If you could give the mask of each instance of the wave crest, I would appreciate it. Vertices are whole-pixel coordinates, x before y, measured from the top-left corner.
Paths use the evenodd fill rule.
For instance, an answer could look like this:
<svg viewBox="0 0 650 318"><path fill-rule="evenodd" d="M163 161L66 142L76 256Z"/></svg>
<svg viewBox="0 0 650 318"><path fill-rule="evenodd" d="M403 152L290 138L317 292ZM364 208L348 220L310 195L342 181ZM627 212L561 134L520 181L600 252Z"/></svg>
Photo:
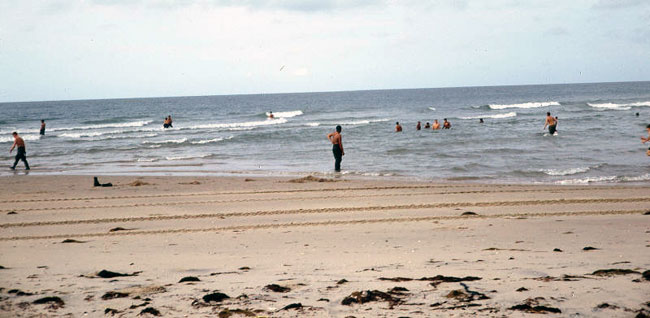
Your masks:
<svg viewBox="0 0 650 318"><path fill-rule="evenodd" d="M507 113L500 114L488 115L471 116L465 117L458 117L461 119L475 119L486 118L499 119L515 117L517 116L517 113L515 112L511 112Z"/></svg>
<svg viewBox="0 0 650 318"><path fill-rule="evenodd" d="M279 112L273 113L275 119L276 118L290 118L298 116L303 115L303 112L300 110L297 110L293 111ZM271 114L268 112L267 111L266 116L268 116Z"/></svg>
<svg viewBox="0 0 650 318"><path fill-rule="evenodd" d="M560 103L555 101L552 101L548 102L531 102L515 104L491 104L487 106L491 109L495 109L500 110L498 109L519 108L524 108L522 109L533 108L543 107L554 106L560 106Z"/></svg>

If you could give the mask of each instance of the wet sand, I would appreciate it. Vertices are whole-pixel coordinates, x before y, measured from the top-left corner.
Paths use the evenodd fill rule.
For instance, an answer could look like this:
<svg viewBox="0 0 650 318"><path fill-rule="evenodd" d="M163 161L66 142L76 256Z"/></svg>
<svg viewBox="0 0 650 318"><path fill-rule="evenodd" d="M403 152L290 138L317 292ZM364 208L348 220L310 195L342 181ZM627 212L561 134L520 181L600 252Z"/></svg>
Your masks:
<svg viewBox="0 0 650 318"><path fill-rule="evenodd" d="M292 180L288 178L100 177L100 181L115 184L109 188L92 187L91 176L21 176L0 178L0 304L0 317L131 317L135 316L192 317L431 317L522 317L544 313L561 317L633 317L640 313L649 314L650 222L650 186L572 186L417 183L379 180Z"/></svg>

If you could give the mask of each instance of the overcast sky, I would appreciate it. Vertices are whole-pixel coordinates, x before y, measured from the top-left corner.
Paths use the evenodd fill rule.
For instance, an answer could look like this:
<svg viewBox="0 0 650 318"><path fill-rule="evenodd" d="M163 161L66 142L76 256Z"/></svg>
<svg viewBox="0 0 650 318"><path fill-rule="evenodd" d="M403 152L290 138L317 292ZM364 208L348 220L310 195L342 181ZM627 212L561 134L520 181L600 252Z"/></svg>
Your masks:
<svg viewBox="0 0 650 318"><path fill-rule="evenodd" d="M0 0L0 102L17 101L197 95L376 89L650 80L650 0L561 0L555 1L475 0L401 1L357 0L229 0L176 1L166 0L66 0L20 1Z"/></svg>

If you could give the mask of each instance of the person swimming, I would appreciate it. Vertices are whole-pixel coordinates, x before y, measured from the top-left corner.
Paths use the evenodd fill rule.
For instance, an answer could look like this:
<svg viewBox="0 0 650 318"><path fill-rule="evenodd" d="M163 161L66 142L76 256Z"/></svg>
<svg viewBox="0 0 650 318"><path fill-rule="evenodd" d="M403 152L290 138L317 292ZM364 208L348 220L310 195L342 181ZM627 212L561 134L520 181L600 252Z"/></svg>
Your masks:
<svg viewBox="0 0 650 318"><path fill-rule="evenodd" d="M432 126L432 130L438 130L440 129L440 125L437 119L435 119L433 124Z"/></svg>
<svg viewBox="0 0 650 318"><path fill-rule="evenodd" d="M479 124L480 122L481 124L485 122L484 121L483 118L480 118L479 120Z"/></svg>
<svg viewBox="0 0 650 318"><path fill-rule="evenodd" d="M550 112L547 112L547 116L545 122L544 128L545 130L548 125L549 134L552 135L556 132L556 126L557 122L556 118L552 117Z"/></svg>
<svg viewBox="0 0 650 318"><path fill-rule="evenodd" d="M416 126L416 130L419 130L417 131L421 130L421 123L422 122L418 121Z"/></svg>
<svg viewBox="0 0 650 318"><path fill-rule="evenodd" d="M268 119L269 118L270 119L274 119L274 115L273 115L272 111L269 111Z"/></svg>
<svg viewBox="0 0 650 318"><path fill-rule="evenodd" d="M448 118L445 118L443 124L443 129L449 129L451 128L451 124L450 123L447 119Z"/></svg>
<svg viewBox="0 0 650 318"><path fill-rule="evenodd" d="M425 127L424 125L424 129L430 129L431 127L429 122L426 122Z"/></svg>
<svg viewBox="0 0 650 318"><path fill-rule="evenodd" d="M400 122L396 122L395 131L396 132L402 132L402 126L398 123Z"/></svg>

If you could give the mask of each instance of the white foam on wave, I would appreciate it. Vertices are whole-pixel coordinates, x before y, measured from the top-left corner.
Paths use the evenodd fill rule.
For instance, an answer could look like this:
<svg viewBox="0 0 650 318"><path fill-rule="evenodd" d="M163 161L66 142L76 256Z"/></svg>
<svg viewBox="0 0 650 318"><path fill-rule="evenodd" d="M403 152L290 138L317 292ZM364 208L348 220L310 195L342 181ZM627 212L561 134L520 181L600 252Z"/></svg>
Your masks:
<svg viewBox="0 0 650 318"><path fill-rule="evenodd" d="M141 127L149 124L153 122L152 120L141 120L143 121L138 121L119 123L114 123L100 124L83 126L71 127L57 127L49 129L47 130L51 131L59 131L82 130L88 130L95 129L112 128L135 127Z"/></svg>
<svg viewBox="0 0 650 318"><path fill-rule="evenodd" d="M614 181L619 177L615 176L602 176L600 177L588 177L576 179L572 179L560 180L555 182L556 184L567 185L575 185L586 184L602 182L610 182Z"/></svg>
<svg viewBox="0 0 650 318"><path fill-rule="evenodd" d="M186 160L203 158L209 156L209 154L205 154L203 155L198 155L180 156L169 156L165 157L167 161L168 160Z"/></svg>
<svg viewBox="0 0 650 318"><path fill-rule="evenodd" d="M179 139L173 139L158 141L150 141L146 140L141 143L145 144L158 144L177 143L183 143L187 141L187 138L183 138Z"/></svg>
<svg viewBox="0 0 650 318"><path fill-rule="evenodd" d="M217 142L225 140L231 139L234 137L232 136L228 136L230 137L222 138L216 138L203 140L191 141L192 144L205 144L210 143Z"/></svg>
<svg viewBox="0 0 650 318"><path fill-rule="evenodd" d="M491 109L496 109L521 108L525 109L530 108L546 107L551 106L560 106L560 103L555 101L551 101L549 102L531 102L515 104L491 104L487 106Z"/></svg>
<svg viewBox="0 0 650 318"><path fill-rule="evenodd" d="M273 119L269 119L262 121L257 121L234 123L226 123L204 124L191 126L181 129L216 129L239 130L252 129L256 127L262 126L275 125L286 123L288 119L282 118L277 118Z"/></svg>
<svg viewBox="0 0 650 318"><path fill-rule="evenodd" d="M471 116L465 117L458 117L461 119L475 119L486 118L499 119L515 117L517 116L517 113L515 112L511 112L507 113L500 114L488 115Z"/></svg>
<svg viewBox="0 0 650 318"><path fill-rule="evenodd" d="M590 170L592 168L588 167L577 167L579 168L559 169L542 169L541 171L546 174L548 175L555 176L561 176L577 174L586 172Z"/></svg>
<svg viewBox="0 0 650 318"><path fill-rule="evenodd" d="M436 111L436 108L434 107L428 107L429 110Z"/></svg>
<svg viewBox="0 0 650 318"><path fill-rule="evenodd" d="M139 158L138 157L137 162L153 162L158 160L154 158L153 158Z"/></svg>
<svg viewBox="0 0 650 318"><path fill-rule="evenodd" d="M645 101L647 102L625 103L621 104L611 103L587 103L587 105L593 108L604 110L629 110L633 107L650 107L650 101Z"/></svg>
<svg viewBox="0 0 650 318"><path fill-rule="evenodd" d="M385 122L390 120L386 118L387 119L383 119L365 120L360 120L345 122L341 123L341 125L352 125L350 126L357 125L366 125L372 123L381 122Z"/></svg>
<svg viewBox="0 0 650 318"><path fill-rule="evenodd" d="M26 141L31 141L38 140L42 137L39 135L20 135L21 138ZM13 136L2 136L4 137L0 137L0 143L12 143L15 141L14 140Z"/></svg>
<svg viewBox="0 0 650 318"><path fill-rule="evenodd" d="M274 118L290 118L298 116L303 115L303 112L300 110L295 110L294 111L278 112L273 112ZM268 112L265 114L268 116L271 114Z"/></svg>
<svg viewBox="0 0 650 318"><path fill-rule="evenodd" d="M316 122L312 122L310 123L306 123L305 126L313 127L317 127L321 125L320 123Z"/></svg>

